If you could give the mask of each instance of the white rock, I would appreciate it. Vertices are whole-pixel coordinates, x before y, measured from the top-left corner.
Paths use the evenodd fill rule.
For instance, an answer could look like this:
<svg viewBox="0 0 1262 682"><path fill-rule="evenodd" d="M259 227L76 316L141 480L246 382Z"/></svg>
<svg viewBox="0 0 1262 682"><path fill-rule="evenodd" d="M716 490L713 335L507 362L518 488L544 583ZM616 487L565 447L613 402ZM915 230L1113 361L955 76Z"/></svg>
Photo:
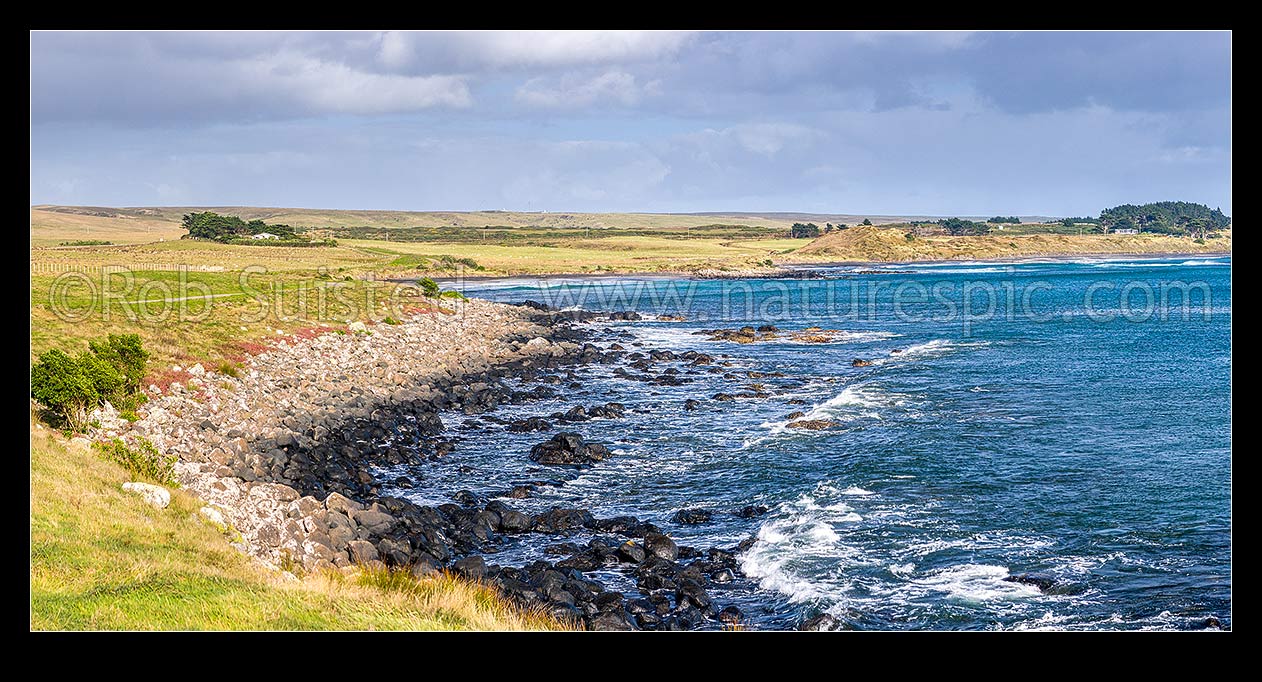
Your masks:
<svg viewBox="0 0 1262 682"><path fill-rule="evenodd" d="M206 372L205 368L199 363L197 363L187 369L188 373L194 376L204 376Z"/></svg>
<svg viewBox="0 0 1262 682"><path fill-rule="evenodd" d="M177 365L173 365L171 369L172 369L173 372L178 372L176 373L183 371L181 367Z"/></svg>
<svg viewBox="0 0 1262 682"><path fill-rule="evenodd" d="M157 485L139 482L127 482L122 485L122 489L128 491L141 495L146 502L159 509L165 509L170 503L170 493L166 488Z"/></svg>
<svg viewBox="0 0 1262 682"><path fill-rule="evenodd" d="M226 529L228 524L222 513L218 510L210 506L204 506L199 509L199 514L209 522L221 529Z"/></svg>
<svg viewBox="0 0 1262 682"><path fill-rule="evenodd" d="M354 333L365 333L368 331L366 325L361 321L354 321L348 325L349 330Z"/></svg>

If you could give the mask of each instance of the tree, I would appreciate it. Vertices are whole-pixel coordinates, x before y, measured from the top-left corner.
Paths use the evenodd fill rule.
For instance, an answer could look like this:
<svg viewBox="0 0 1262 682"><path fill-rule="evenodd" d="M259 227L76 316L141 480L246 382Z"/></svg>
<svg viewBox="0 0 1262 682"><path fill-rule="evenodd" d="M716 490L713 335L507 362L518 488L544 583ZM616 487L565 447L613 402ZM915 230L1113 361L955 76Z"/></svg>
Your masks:
<svg viewBox="0 0 1262 682"><path fill-rule="evenodd" d="M91 353L83 353L73 358L60 350L52 349L39 356L38 361L31 369L31 396L46 407L73 430L81 430L85 427L88 412L116 393L125 383L124 377L108 362Z"/></svg>
<svg viewBox="0 0 1262 682"><path fill-rule="evenodd" d="M790 235L793 238L815 238L821 235L819 226L813 223L795 223L791 226Z"/></svg>
<svg viewBox="0 0 1262 682"><path fill-rule="evenodd" d="M1187 234L1196 220L1204 220L1206 230L1222 229L1231 225L1231 218L1223 214L1220 209L1210 209L1207 205L1178 201L1166 201L1139 205L1126 204L1106 209L1101 212L1099 221L1103 231L1122 229L1136 229L1140 231L1173 234Z"/></svg>
<svg viewBox="0 0 1262 682"><path fill-rule="evenodd" d="M861 224L865 226L871 226L872 224L870 220L871 219L865 218L862 222Z"/></svg>
<svg viewBox="0 0 1262 682"><path fill-rule="evenodd" d="M988 223L1001 224L1020 224L1021 222L1019 218L1015 216L995 216L987 220Z"/></svg>
<svg viewBox="0 0 1262 682"><path fill-rule="evenodd" d="M264 233L272 233L286 239L297 239L294 228L284 224L269 225L258 219L247 222L236 216L223 216L208 211L206 212L185 214L182 219L182 226L188 231L187 238L207 239L228 242L238 238Z"/></svg>
<svg viewBox="0 0 1262 682"><path fill-rule="evenodd" d="M985 235L989 233L991 228L988 224L955 218L951 218L938 221L939 225L943 226L949 235L956 236Z"/></svg>

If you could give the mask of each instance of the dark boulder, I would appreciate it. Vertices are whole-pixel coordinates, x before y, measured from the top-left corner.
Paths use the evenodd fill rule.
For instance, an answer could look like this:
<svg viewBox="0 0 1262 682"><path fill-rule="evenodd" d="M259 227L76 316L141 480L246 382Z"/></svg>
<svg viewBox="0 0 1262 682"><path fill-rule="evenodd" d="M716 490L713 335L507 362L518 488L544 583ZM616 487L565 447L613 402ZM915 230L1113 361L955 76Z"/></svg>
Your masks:
<svg viewBox="0 0 1262 682"><path fill-rule="evenodd" d="M695 410L699 407L701 403L694 399L687 399L684 403L684 409L690 411Z"/></svg>
<svg viewBox="0 0 1262 682"><path fill-rule="evenodd" d="M1036 573L1023 573L1002 578L1006 582L1010 582L1035 586L1041 591L1046 592L1055 584L1055 580L1048 575Z"/></svg>
<svg viewBox="0 0 1262 682"><path fill-rule="evenodd" d="M540 464L549 465L582 465L602 461L612 456L607 447L597 443L587 443L580 434L572 432L561 432L548 441L535 445L530 451L530 459Z"/></svg>
<svg viewBox="0 0 1262 682"><path fill-rule="evenodd" d="M646 552L643 546L630 540L617 547L617 555L626 561L639 564L638 563L643 562L646 557Z"/></svg>
<svg viewBox="0 0 1262 682"><path fill-rule="evenodd" d="M513 422L508 425L507 430L514 432L523 432L544 431L552 429L551 423L540 417L532 417L526 419L518 420Z"/></svg>
<svg viewBox="0 0 1262 682"><path fill-rule="evenodd" d="M647 533L644 538L644 545L647 552L652 555L668 561L673 561L677 559L679 554L679 549L675 542L665 535L658 533Z"/></svg>
<svg viewBox="0 0 1262 682"><path fill-rule="evenodd" d="M837 618L829 614L825 613L808 619L802 622L798 627L798 631L831 631L839 629L841 623Z"/></svg>
<svg viewBox="0 0 1262 682"><path fill-rule="evenodd" d="M500 531L507 533L519 533L524 532L530 529L534 523L534 519L526 514L515 510L508 510L500 514Z"/></svg>
<svg viewBox="0 0 1262 682"><path fill-rule="evenodd" d="M457 561L452 566L453 571L462 577L473 580L479 580L485 576L487 572L487 567L484 560L481 556L474 555Z"/></svg>
<svg viewBox="0 0 1262 682"><path fill-rule="evenodd" d="M825 430L839 425L837 421L822 419L808 419L790 422L786 424L784 428L804 430Z"/></svg>
<svg viewBox="0 0 1262 682"><path fill-rule="evenodd" d="M741 518L746 519L752 518L766 514L770 510L765 505L749 505L739 509L735 513L735 515Z"/></svg>
<svg viewBox="0 0 1262 682"><path fill-rule="evenodd" d="M677 511L671 518L672 522L683 525L696 525L710 522L712 518L712 513L708 510L697 508L690 508Z"/></svg>
<svg viewBox="0 0 1262 682"><path fill-rule="evenodd" d="M590 527L594 522L592 515L585 510L557 508L553 508L535 518L534 531L552 534L567 534L584 527Z"/></svg>
<svg viewBox="0 0 1262 682"><path fill-rule="evenodd" d="M873 364L871 361L859 358L852 359L851 366L854 367L863 367L870 366Z"/></svg>
<svg viewBox="0 0 1262 682"><path fill-rule="evenodd" d="M590 417L612 419L624 417L625 407L622 403L610 402L603 405L594 406L587 409L587 413Z"/></svg>
<svg viewBox="0 0 1262 682"><path fill-rule="evenodd" d="M718 615L718 619L725 624L734 625L741 623L744 617L743 611L735 606L728 606L720 611Z"/></svg>
<svg viewBox="0 0 1262 682"><path fill-rule="evenodd" d="M596 631L628 631L637 629L636 625L632 623L625 610L610 610L612 611L602 612L587 621L587 626L589 630Z"/></svg>
<svg viewBox="0 0 1262 682"><path fill-rule="evenodd" d="M514 499L524 499L531 496L532 487L527 485L514 486L514 487L507 491L501 496Z"/></svg>

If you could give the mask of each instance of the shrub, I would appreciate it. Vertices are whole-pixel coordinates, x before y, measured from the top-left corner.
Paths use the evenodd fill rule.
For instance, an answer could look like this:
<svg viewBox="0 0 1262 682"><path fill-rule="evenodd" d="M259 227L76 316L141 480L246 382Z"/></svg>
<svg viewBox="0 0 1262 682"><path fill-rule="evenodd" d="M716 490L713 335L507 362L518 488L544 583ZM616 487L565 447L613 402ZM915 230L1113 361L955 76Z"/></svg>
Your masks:
<svg viewBox="0 0 1262 682"><path fill-rule="evenodd" d="M123 411L133 412L146 398L140 390L149 354L142 348L140 338L137 334L109 335L106 339L89 341L89 351L73 357L57 349L46 351L31 369L31 396L50 410L53 421L77 431L84 429L88 412L108 401Z"/></svg>
<svg viewBox="0 0 1262 682"><path fill-rule="evenodd" d="M427 297L435 298L440 295L440 287L433 279L426 277L418 280L418 285L422 290L423 295Z"/></svg>
<svg viewBox="0 0 1262 682"><path fill-rule="evenodd" d="M384 324L393 325L397 325L401 324L401 321L390 316L386 316L382 321Z"/></svg>
<svg viewBox="0 0 1262 682"><path fill-rule="evenodd" d="M54 349L43 353L31 370L31 394L33 398L48 408L56 418L73 430L81 430L85 426L88 412L116 394L125 383L125 379L114 366L90 353L83 353L73 358L60 350Z"/></svg>
<svg viewBox="0 0 1262 682"><path fill-rule="evenodd" d="M134 393L140 390L145 371L149 353L143 349L140 337L136 334L126 334L120 335L110 334L107 339L96 341L89 341L89 347L95 356L109 363L124 377L123 390L127 393Z"/></svg>
<svg viewBox="0 0 1262 682"><path fill-rule="evenodd" d="M138 440L134 447L129 447L122 439L116 438L110 441L94 443L94 447L107 460L120 464L136 477L148 479L161 484L170 486L175 485L174 474L175 457L161 454L150 441L142 438Z"/></svg>
<svg viewBox="0 0 1262 682"><path fill-rule="evenodd" d="M238 378L240 374L235 364L231 362L225 361L219 364L217 368L217 372L224 375Z"/></svg>
<svg viewBox="0 0 1262 682"><path fill-rule="evenodd" d="M446 290L441 292L440 297L444 298L460 300L467 300L467 297L460 292L455 290Z"/></svg>

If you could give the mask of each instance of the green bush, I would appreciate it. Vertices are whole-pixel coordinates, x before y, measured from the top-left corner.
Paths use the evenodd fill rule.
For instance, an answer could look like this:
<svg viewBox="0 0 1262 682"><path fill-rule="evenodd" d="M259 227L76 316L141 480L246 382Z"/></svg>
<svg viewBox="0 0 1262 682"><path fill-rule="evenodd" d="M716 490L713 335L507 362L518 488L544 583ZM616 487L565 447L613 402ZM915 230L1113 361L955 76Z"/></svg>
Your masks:
<svg viewBox="0 0 1262 682"><path fill-rule="evenodd" d="M86 423L88 412L119 392L125 382L123 375L109 363L90 353L85 353L72 357L56 348L43 353L31 370L31 396L50 410L55 418L73 430L82 430Z"/></svg>
<svg viewBox="0 0 1262 682"><path fill-rule="evenodd" d="M467 297L460 292L455 290L445 290L441 292L440 297L444 298L460 300L467 300Z"/></svg>
<svg viewBox="0 0 1262 682"><path fill-rule="evenodd" d="M397 325L401 324L401 321L390 316L386 316L382 321L384 324L391 325Z"/></svg>
<svg viewBox="0 0 1262 682"><path fill-rule="evenodd" d="M107 460L120 464L130 472L134 477L146 479L168 486L175 486L174 473L175 457L161 454L151 442L143 438L139 439L134 448L127 445L123 440L116 438L110 441L94 443L94 448Z"/></svg>
<svg viewBox="0 0 1262 682"><path fill-rule="evenodd" d="M89 341L89 348L95 356L111 364L125 379L123 390L127 393L135 393L140 391L146 368L149 353L143 349L140 337L136 334L126 334L120 335L110 334L107 339L96 341Z"/></svg>
<svg viewBox="0 0 1262 682"><path fill-rule="evenodd" d="M432 298L437 298L440 294L440 287L433 279L426 277L418 280L417 284L421 289L424 296Z"/></svg>
<svg viewBox="0 0 1262 682"><path fill-rule="evenodd" d="M73 357L58 349L52 349L40 355L30 374L32 398L47 407L55 424L80 432L87 424L87 414L108 400L121 410L131 412L146 399L139 389L145 373L148 356L136 334L123 335L111 335L105 339L88 342L90 350Z"/></svg>

